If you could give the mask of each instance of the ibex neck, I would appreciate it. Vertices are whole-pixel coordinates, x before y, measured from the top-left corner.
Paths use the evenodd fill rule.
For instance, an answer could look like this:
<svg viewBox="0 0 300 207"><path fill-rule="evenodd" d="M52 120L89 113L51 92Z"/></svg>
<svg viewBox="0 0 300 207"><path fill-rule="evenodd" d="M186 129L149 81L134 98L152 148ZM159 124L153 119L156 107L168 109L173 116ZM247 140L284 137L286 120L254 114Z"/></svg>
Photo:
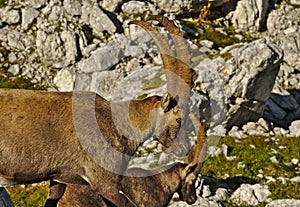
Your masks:
<svg viewBox="0 0 300 207"><path fill-rule="evenodd" d="M119 137L120 146L123 146L124 150L127 155L132 155L141 144L152 136L155 130L156 126L156 118L152 118L158 116L161 112L159 111L160 97L155 96L142 100L137 100L122 102L115 102L111 103L111 113L110 117L106 118L108 122L110 118L112 122L112 126L118 131ZM113 129L109 129L108 131L115 130Z"/></svg>
<svg viewBox="0 0 300 207"><path fill-rule="evenodd" d="M156 120L151 117L151 112L154 112L154 110L159 110L160 108L160 103L161 97L155 96L142 100L138 101L131 101L129 107L130 112L129 110L130 119L132 126L139 130L144 131L151 131L151 128L153 128Z"/></svg>
<svg viewBox="0 0 300 207"><path fill-rule="evenodd" d="M157 179L159 179L161 184L164 189L165 192L173 193L176 192L176 191L180 185L181 180L180 177L179 173L180 173L181 164L180 163L176 163L175 165L164 171L158 174L157 175Z"/></svg>

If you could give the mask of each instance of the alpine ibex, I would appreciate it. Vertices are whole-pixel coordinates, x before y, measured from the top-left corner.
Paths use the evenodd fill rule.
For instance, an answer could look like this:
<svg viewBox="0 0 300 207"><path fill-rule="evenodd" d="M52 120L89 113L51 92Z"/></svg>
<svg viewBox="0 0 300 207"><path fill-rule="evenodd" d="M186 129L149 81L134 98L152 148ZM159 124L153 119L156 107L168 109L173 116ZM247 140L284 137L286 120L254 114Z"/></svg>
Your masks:
<svg viewBox="0 0 300 207"><path fill-rule="evenodd" d="M165 17L157 16L150 16L148 20L156 20L163 24L171 34L175 48L174 50L170 47L167 39L159 33L157 29L147 22L141 21L133 21L132 23L139 25L148 31L153 38L160 52L167 73L167 77L172 78L171 84L168 84L168 91L172 91L179 95L179 106L184 109L182 122L186 124L189 111L187 108L188 100L191 94L191 88L193 84L192 78L195 72L191 70L190 58L188 48L183 39L183 35L184 33ZM156 184L151 184L145 189L145 194L149 199L152 207L154 202L158 206L162 206L166 205L175 191L179 189L182 191L181 195L187 195L191 196L191 192L195 192L194 187L194 180L187 182L186 178L190 178L192 174L195 175L195 172L199 172L200 165L196 168L197 170L192 173L187 173L187 171L192 165L184 165L179 163L172 167L171 169L152 177L144 178L134 178L124 177L122 183L123 186L130 185L127 187L133 191L133 186L142 185L151 181ZM95 195L89 186L81 186L69 185L67 189L66 194L60 202L64 206L103 206L103 200L99 197L94 197ZM139 205L146 205L144 199L138 197L137 192L133 192L129 193L134 197L135 202ZM173 190L169 191L165 189L158 188L158 190L163 192L151 194L149 191L154 191L154 186L161 186L157 182L164 183L163 187L171 188ZM62 194L56 193L50 193L49 198L59 200ZM201 123L193 125L202 133L202 141L205 140L205 136L203 127L197 127ZM128 173L132 172L147 173L149 172L141 169L132 169L125 171ZM195 197L182 196L182 199L190 203L194 202ZM183 130L179 132L179 137L187 137L186 131ZM58 192L54 187L51 191ZM188 175L187 177L183 176L177 177L180 175ZM183 187L188 186L187 189ZM158 181L154 182L153 179ZM176 177L173 179L170 177ZM178 185L180 184L181 188Z"/></svg>
<svg viewBox="0 0 300 207"><path fill-rule="evenodd" d="M205 158L207 145L205 133L204 129L200 123L195 117L191 117L197 132L197 138L196 153L192 149L188 155L185 163L176 163L172 166L167 166L151 171L138 168L130 168L125 171L125 175L120 182L119 186L120 190L120 193L126 197L128 204L134 207L162 207L168 205L174 193L177 192L180 199L190 204L194 203L197 200L195 183ZM59 206L66 207L104 207L112 205L101 197L99 197L89 186L79 185L68 185L65 193L59 202Z"/></svg>
<svg viewBox="0 0 300 207"><path fill-rule="evenodd" d="M167 40L158 32L156 28L145 22L134 22L150 31L160 51L166 71L167 85L168 92L163 97L155 96L140 100L116 103L112 103L92 92L52 92L5 89L0 90L0 185L25 184L48 180L52 180L67 184L89 184L94 191L117 206L123 206L127 200L119 194L117 185L121 178L121 174L125 171L130 158L143 141L153 136L166 148L170 149L176 154L182 155L188 153L189 143L184 127L188 113L187 100L190 95L190 88L187 89L186 85L191 86L194 73L189 64L183 61L187 56L185 43L174 38L175 52L171 50ZM177 35L182 37L183 33L168 21L163 21L167 29L173 29ZM128 107L128 114L124 114L124 108Z"/></svg>

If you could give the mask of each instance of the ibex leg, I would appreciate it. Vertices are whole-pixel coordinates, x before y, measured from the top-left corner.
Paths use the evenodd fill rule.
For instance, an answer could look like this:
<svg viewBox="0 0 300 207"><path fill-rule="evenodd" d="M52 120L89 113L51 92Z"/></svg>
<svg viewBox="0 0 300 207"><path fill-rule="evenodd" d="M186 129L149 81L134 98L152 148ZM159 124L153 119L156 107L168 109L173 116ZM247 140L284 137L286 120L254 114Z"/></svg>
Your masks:
<svg viewBox="0 0 300 207"><path fill-rule="evenodd" d="M59 199L60 200L64 193L66 188L66 185L61 183L56 182L51 180L50 183L48 195L47 200L45 204L45 207L56 207L58 203Z"/></svg>

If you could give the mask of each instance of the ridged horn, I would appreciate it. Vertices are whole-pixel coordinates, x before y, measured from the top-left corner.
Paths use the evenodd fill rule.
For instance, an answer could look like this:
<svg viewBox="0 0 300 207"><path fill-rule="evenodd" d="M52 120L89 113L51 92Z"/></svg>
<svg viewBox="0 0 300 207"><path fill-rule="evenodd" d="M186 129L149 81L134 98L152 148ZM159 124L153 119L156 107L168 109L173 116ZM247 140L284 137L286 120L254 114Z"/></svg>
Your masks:
<svg viewBox="0 0 300 207"><path fill-rule="evenodd" d="M206 137L206 132L203 126L200 121L195 115L196 114L191 113L189 116L195 128L195 129L197 136L196 151L193 157L193 160L191 161L187 160L186 162L192 163L193 164L197 164L197 166L195 170L194 171L195 174L198 174L203 166L205 159L208 145Z"/></svg>
<svg viewBox="0 0 300 207"><path fill-rule="evenodd" d="M157 47L162 59L166 75L167 85L167 91L174 96L176 96L176 89L175 91L176 86L176 82L173 77L172 73L174 69L172 68L175 66L177 61L175 57L175 53L171 48L167 39L161 34L157 28L153 26L149 23L144 21L134 20L129 23L130 24L135 24L141 27L149 33L153 39Z"/></svg>
<svg viewBox="0 0 300 207"><path fill-rule="evenodd" d="M172 68L172 72L179 76L189 87L189 89L192 89L194 85L193 78L195 74L195 72L192 68L191 60L191 56L188 49L189 48L188 44L184 38L184 32L180 30L180 28L176 26L174 22L168 19L167 17L155 15L154 15L147 17L147 20L153 20L157 21L163 25L171 35L173 42L175 51L176 65ZM188 91L182 91L183 87L177 84L177 88L178 94L181 98L189 98L188 96L190 95ZM184 93L182 92L186 93L188 94L182 94ZM182 96L179 95L181 94Z"/></svg>

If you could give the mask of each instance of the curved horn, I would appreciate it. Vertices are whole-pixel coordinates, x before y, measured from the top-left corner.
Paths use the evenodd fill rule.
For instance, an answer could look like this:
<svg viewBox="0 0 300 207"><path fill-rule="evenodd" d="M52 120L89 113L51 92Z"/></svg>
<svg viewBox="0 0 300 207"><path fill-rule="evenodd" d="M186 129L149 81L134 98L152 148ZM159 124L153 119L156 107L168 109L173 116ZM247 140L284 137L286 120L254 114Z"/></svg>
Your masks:
<svg viewBox="0 0 300 207"><path fill-rule="evenodd" d="M167 91L174 96L177 95L175 88L176 88L176 82L173 77L172 73L174 69L173 68L176 64L175 52L172 50L167 39L159 32L157 28L153 26L149 23L144 21L134 20L129 23L130 24L135 24L141 27L147 31L150 34L154 41L156 45L161 56L166 74L167 84Z"/></svg>
<svg viewBox="0 0 300 207"><path fill-rule="evenodd" d="M194 84L193 79L194 74L195 76L195 71L192 69L191 56L188 49L189 47L187 41L183 38L184 34L184 33L180 28L176 26L174 22L170 20L166 17L157 15L152 15L147 18L147 20L153 20L157 21L163 25L168 31L171 35L174 45L175 50L176 66L173 67L172 72L178 75L189 87L189 89L193 88ZM191 94L189 93L191 92L186 90L182 91L185 87L183 87L179 84L178 86L177 84L177 91L176 89L178 96L186 100Z"/></svg>
<svg viewBox="0 0 300 207"><path fill-rule="evenodd" d="M190 114L189 116L195 128L197 136L196 152L194 153L193 160L190 162L193 164L197 164L197 166L194 172L194 173L198 174L203 166L203 164L205 160L208 145L206 137L206 132L203 126L200 121L194 114Z"/></svg>

